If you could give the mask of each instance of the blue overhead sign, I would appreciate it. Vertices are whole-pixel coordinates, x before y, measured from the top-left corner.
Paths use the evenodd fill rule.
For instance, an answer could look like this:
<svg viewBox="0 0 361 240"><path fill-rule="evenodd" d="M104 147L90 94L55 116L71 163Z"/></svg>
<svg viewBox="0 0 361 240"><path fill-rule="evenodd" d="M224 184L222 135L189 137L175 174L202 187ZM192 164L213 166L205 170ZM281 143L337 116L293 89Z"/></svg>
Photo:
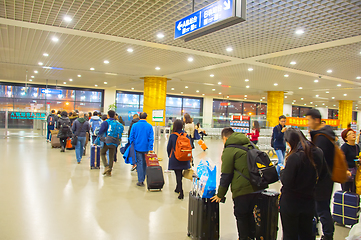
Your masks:
<svg viewBox="0 0 361 240"><path fill-rule="evenodd" d="M41 93L44 94L58 94L56 95L62 94L62 90L56 89L43 89L45 88L41 89Z"/></svg>
<svg viewBox="0 0 361 240"><path fill-rule="evenodd" d="M184 37L186 41L190 40L221 29L235 24L240 22L245 21L246 9L246 0L220 0L203 8L180 20L175 23L175 34L174 38L176 39Z"/></svg>

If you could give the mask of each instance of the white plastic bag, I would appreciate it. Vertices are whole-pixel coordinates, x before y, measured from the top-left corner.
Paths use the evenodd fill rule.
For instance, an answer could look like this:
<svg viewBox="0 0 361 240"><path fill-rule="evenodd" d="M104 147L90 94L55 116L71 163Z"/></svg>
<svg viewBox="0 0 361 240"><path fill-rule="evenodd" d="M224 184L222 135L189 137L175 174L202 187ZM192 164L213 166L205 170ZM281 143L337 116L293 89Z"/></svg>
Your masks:
<svg viewBox="0 0 361 240"><path fill-rule="evenodd" d="M349 236L345 239L348 240L361 240L361 215L360 213L359 223L354 225L351 229L349 233Z"/></svg>

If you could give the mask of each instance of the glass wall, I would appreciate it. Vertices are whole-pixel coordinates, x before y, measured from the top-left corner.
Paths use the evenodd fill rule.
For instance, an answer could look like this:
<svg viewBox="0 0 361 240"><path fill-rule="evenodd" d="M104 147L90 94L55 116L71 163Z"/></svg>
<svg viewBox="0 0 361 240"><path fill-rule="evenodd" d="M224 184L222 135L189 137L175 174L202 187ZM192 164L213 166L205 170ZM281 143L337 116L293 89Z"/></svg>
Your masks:
<svg viewBox="0 0 361 240"><path fill-rule="evenodd" d="M138 113L138 114L142 111L144 98L142 93L133 93L121 92L117 92L116 101L116 112L122 117L125 124L129 126L131 121L134 114Z"/></svg>
<svg viewBox="0 0 361 240"><path fill-rule="evenodd" d="M313 109L310 107L304 107L296 106L292 106L292 117L297 117L301 118L305 117L305 116L310 109Z"/></svg>
<svg viewBox="0 0 361 240"><path fill-rule="evenodd" d="M336 109L328 109L328 119L338 119L338 110Z"/></svg>

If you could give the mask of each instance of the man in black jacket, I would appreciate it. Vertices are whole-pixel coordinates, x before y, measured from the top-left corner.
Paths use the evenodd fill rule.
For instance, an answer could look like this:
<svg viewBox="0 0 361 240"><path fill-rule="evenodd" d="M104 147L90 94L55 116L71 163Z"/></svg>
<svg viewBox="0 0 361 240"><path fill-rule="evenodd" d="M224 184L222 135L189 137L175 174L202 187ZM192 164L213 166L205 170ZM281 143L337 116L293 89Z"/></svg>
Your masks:
<svg viewBox="0 0 361 240"><path fill-rule="evenodd" d="M137 123L140 119L139 120L139 116L138 114L135 114L134 113L133 118L130 124L128 132L128 143L129 141L130 134L133 124ZM132 168L131 171L134 171L137 167L137 166L135 163L133 166L132 164Z"/></svg>
<svg viewBox="0 0 361 240"><path fill-rule="evenodd" d="M330 203L332 195L333 189L334 184L331 178L332 168L333 170L334 152L334 143L330 141L328 137L335 139L335 134L330 126L326 126L322 125L321 120L321 116L320 112L316 109L311 109L306 114L311 132L310 132L313 143L318 147L324 152L324 157L328 167L329 171L325 171L322 173L320 173L320 180L316 186L315 194L316 204L316 211L319 218L322 224L323 235L321 240L333 240L334 228L334 222L331 214L330 207Z"/></svg>

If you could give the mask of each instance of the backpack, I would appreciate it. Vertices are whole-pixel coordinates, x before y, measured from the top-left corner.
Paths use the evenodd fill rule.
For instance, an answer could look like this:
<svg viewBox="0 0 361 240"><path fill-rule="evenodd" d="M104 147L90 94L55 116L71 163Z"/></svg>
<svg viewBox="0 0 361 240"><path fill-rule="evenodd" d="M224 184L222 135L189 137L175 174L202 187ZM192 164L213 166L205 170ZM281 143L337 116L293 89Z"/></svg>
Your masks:
<svg viewBox="0 0 361 240"><path fill-rule="evenodd" d="M183 132L184 133L179 133L181 134L175 132L174 134L178 136L176 143L176 145L174 151L172 150L174 153L175 158L179 161L188 161L192 160L192 148L190 140L187 136L187 134Z"/></svg>
<svg viewBox="0 0 361 240"><path fill-rule="evenodd" d="M118 121L114 120L109 120L108 118L107 123L108 121L108 126L107 135L105 141L106 145L116 148L120 144L120 140L122 137L122 135L124 128Z"/></svg>
<svg viewBox="0 0 361 240"><path fill-rule="evenodd" d="M271 142L271 147L274 148L274 144L275 140L274 138L274 134L272 131ZM279 126L280 125L277 125L278 131L280 131Z"/></svg>
<svg viewBox="0 0 361 240"><path fill-rule="evenodd" d="M253 185L259 188L263 188L264 189L268 187L268 185L278 181L279 180L275 165L271 161L266 153L257 149L253 143L250 143L252 148L250 149L241 145L228 145L226 148L232 147L241 149L247 152L247 162L250 179L243 174L237 170L235 170L236 172L249 181Z"/></svg>
<svg viewBox="0 0 361 240"><path fill-rule="evenodd" d="M61 128L61 132L64 133L68 133L70 130L70 126L66 123L68 122L63 122L60 128Z"/></svg>
<svg viewBox="0 0 361 240"><path fill-rule="evenodd" d="M101 120L99 119L97 120L91 120L92 130L92 131L94 134L97 128L99 129L101 124Z"/></svg>
<svg viewBox="0 0 361 240"><path fill-rule="evenodd" d="M314 142L319 135L323 135L324 136L330 141L331 141L334 146L334 157L333 162L332 177L332 181L340 183L345 183L348 179L347 173L348 169L348 165L346 159L346 158L343 152L340 148L331 137L326 134L319 133L321 134L316 134L314 138Z"/></svg>
<svg viewBox="0 0 361 240"><path fill-rule="evenodd" d="M48 118L48 122L47 120L48 124L48 125L52 125L52 127L55 123L55 119L53 115L49 115Z"/></svg>

